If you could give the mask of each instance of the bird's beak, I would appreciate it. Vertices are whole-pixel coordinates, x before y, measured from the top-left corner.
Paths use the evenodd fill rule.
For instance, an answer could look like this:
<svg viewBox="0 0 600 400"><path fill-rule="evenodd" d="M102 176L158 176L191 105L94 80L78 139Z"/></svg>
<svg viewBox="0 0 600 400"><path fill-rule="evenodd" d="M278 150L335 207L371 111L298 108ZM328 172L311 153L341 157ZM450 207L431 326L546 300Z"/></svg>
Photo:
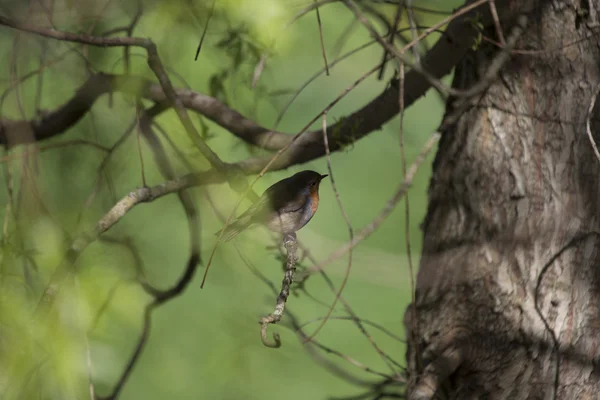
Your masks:
<svg viewBox="0 0 600 400"><path fill-rule="evenodd" d="M328 176L326 173L325 175L321 175L320 179L322 180L323 179L327 177Z"/></svg>

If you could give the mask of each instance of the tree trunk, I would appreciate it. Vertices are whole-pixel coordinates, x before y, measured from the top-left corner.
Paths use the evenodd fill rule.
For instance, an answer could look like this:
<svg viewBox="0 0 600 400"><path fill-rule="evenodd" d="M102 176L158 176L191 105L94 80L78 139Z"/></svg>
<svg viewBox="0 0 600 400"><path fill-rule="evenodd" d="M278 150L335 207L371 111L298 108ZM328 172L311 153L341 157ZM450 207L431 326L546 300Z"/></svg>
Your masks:
<svg viewBox="0 0 600 400"><path fill-rule="evenodd" d="M408 339L407 361L409 370L408 399L450 398L455 399L600 399L600 260L599 245L600 165L586 132L587 113L600 82L600 40L597 16L598 0L538 2L533 13L528 15L529 25L515 48L519 49L501 71L500 78L442 135L429 190L429 203L424 228L424 246L416 287L416 302L406 311L405 322ZM485 42L457 66L453 87L463 89L471 86L484 74L499 48ZM591 132L598 132L600 105L591 113ZM483 33L495 38L495 29ZM505 33L511 25L503 22Z"/></svg>

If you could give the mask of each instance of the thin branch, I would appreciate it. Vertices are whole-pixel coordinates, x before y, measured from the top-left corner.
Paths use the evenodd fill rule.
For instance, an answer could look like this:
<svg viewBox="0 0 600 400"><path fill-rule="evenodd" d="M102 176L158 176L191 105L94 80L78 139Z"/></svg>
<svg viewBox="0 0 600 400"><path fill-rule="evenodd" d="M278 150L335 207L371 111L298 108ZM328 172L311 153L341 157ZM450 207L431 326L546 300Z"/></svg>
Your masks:
<svg viewBox="0 0 600 400"><path fill-rule="evenodd" d="M216 2L216 0L213 0L204 28L198 45L194 59L196 61L197 61L207 32L208 31L208 27L213 15Z"/></svg>
<svg viewBox="0 0 600 400"><path fill-rule="evenodd" d="M388 40L388 45L393 45L395 36L395 32L397 31L400 21L404 5L402 1L399 1L394 18L392 29L389 33ZM383 77L388 59L388 50L384 49L382 64L378 77L380 81Z"/></svg>
<svg viewBox="0 0 600 400"><path fill-rule="evenodd" d="M289 234L284 236L283 241L287 254L285 275L282 281L282 287L279 296L277 297L276 304L274 311L266 317L263 317L260 322L261 324L261 340L266 347L277 348L281 347L281 341L279 335L276 333L273 334L273 343L267 337L267 329L270 324L274 324L279 322L283 316L286 302L290 292L290 287L293 281L296 268L296 264L298 259L297 252L297 248L298 248L295 234Z"/></svg>
<svg viewBox="0 0 600 400"><path fill-rule="evenodd" d="M328 76L330 75L328 63L327 58L324 41L323 32L320 14L318 5L315 9L316 11L316 15L318 26L320 41L325 70L326 75Z"/></svg>
<svg viewBox="0 0 600 400"><path fill-rule="evenodd" d="M587 112L586 123L586 129L587 135L592 146L596 158L600 161L600 153L599 151L591 130L591 118L592 114L597 98L600 93L600 83L592 96Z"/></svg>
<svg viewBox="0 0 600 400"><path fill-rule="evenodd" d="M497 11L495 3L495 0L489 0L490 11L494 22L494 25L499 42L503 45L505 45L505 40L500 22Z"/></svg>

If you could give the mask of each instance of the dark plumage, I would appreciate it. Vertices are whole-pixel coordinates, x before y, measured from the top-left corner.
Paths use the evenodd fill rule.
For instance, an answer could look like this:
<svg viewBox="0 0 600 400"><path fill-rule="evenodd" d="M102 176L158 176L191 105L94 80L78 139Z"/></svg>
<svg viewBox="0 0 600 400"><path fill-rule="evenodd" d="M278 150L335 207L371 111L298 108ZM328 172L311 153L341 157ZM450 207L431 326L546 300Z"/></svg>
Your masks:
<svg viewBox="0 0 600 400"><path fill-rule="evenodd" d="M285 234L290 234L296 232L309 222L317 209L319 200L318 190L320 182L326 176L310 170L306 170L297 173L270 186L256 202L226 228L223 237L224 241L229 241L246 228L254 224L261 224L273 231Z"/></svg>

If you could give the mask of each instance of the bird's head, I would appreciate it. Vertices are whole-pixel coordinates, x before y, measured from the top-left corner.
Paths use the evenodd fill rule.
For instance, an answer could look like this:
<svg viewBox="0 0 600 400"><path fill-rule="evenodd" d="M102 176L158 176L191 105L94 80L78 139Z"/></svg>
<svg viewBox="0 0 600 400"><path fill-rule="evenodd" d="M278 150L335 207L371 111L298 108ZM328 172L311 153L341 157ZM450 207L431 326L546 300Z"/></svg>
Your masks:
<svg viewBox="0 0 600 400"><path fill-rule="evenodd" d="M322 175L314 171L309 170L305 170L297 173L289 179L293 180L296 186L308 189L310 193L318 193L319 185L322 179L323 179L329 175Z"/></svg>

